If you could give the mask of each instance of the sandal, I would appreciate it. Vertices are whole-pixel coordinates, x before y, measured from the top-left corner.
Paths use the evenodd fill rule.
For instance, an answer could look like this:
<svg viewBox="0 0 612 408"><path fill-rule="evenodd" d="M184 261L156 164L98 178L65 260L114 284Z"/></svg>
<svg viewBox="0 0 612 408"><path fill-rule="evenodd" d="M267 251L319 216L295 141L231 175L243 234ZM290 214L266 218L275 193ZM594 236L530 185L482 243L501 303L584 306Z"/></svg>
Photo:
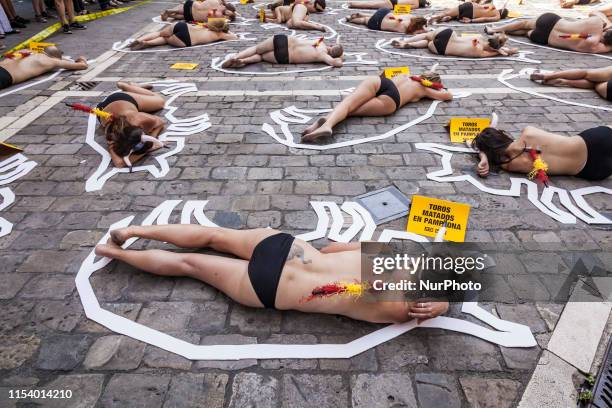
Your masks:
<svg viewBox="0 0 612 408"><path fill-rule="evenodd" d="M35 21L39 23L47 23L47 19L45 18L41 15L35 15Z"/></svg>

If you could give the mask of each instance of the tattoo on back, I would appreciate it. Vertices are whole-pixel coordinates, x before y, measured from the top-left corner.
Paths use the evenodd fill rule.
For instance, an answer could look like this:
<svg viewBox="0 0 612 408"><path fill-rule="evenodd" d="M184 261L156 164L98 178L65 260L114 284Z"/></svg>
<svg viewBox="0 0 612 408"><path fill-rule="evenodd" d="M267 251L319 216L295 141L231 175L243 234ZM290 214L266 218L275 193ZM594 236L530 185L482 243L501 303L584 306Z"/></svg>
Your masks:
<svg viewBox="0 0 612 408"><path fill-rule="evenodd" d="M287 261L288 261L294 258L297 258L301 260L303 264L308 264L312 262L312 260L308 259L305 258L305 253L303 248L299 245L294 243L291 247L289 253L287 257Z"/></svg>

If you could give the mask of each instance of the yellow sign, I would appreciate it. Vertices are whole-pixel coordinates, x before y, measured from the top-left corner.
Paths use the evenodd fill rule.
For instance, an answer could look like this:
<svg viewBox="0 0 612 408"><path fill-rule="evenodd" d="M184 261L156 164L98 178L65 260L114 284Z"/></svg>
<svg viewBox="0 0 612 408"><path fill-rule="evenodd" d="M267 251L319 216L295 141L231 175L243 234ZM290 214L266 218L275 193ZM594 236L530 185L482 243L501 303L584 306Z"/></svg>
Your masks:
<svg viewBox="0 0 612 408"><path fill-rule="evenodd" d="M399 5L399 4L394 6L394 14L396 15L405 14L409 14L411 11L411 6L409 5Z"/></svg>
<svg viewBox="0 0 612 408"><path fill-rule="evenodd" d="M266 17L265 14L265 10L264 8L260 8L258 14L260 22L265 22Z"/></svg>
<svg viewBox="0 0 612 408"><path fill-rule="evenodd" d="M413 195L407 226L407 231L421 235L435 237L439 229L446 223L446 231L444 236L444 240L456 242L464 242L470 208L468 204L458 203L429 197Z"/></svg>
<svg viewBox="0 0 612 408"><path fill-rule="evenodd" d="M51 46L55 46L56 44L55 43L35 42L31 42L29 45L30 50L34 52L40 53L44 51L45 48Z"/></svg>
<svg viewBox="0 0 612 408"><path fill-rule="evenodd" d="M507 18L515 18L522 17L522 13L517 12L513 11L509 11Z"/></svg>
<svg viewBox="0 0 612 408"><path fill-rule="evenodd" d="M474 139L481 131L490 126L491 119L487 118L452 118L450 122L450 134L451 142L456 143L462 143L468 140Z"/></svg>
<svg viewBox="0 0 612 408"><path fill-rule="evenodd" d="M199 64L197 63L175 63L169 68L173 69L190 70L192 70L199 66Z"/></svg>
<svg viewBox="0 0 612 408"><path fill-rule="evenodd" d="M410 72L409 67L391 67L393 68L388 68L384 69L384 76L389 79L390 79L398 75L405 74L410 74Z"/></svg>
<svg viewBox="0 0 612 408"><path fill-rule="evenodd" d="M462 34L461 32L461 37L466 37L470 38L479 37L481 36L481 34L472 32L463 32Z"/></svg>
<svg viewBox="0 0 612 408"><path fill-rule="evenodd" d="M240 4L244 5L255 2L252 0L240 0Z"/></svg>

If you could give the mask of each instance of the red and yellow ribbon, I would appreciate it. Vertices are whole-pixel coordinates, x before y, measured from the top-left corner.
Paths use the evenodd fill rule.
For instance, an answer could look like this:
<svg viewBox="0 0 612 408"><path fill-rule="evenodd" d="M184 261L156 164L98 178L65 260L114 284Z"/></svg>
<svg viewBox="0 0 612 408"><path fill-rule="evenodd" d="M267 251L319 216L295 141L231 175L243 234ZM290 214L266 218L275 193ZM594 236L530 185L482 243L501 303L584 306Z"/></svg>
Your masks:
<svg viewBox="0 0 612 408"><path fill-rule="evenodd" d="M302 299L303 302L307 302L319 298L325 298L337 295L343 295L352 296L357 298L362 296L365 291L369 286L367 283L363 283L355 282L353 283L339 282L332 283L316 287L312 290L310 295Z"/></svg>
<svg viewBox="0 0 612 408"><path fill-rule="evenodd" d="M112 114L104 111L98 108L94 108L84 105L77 103L67 103L65 104L75 110L81 111L96 115L102 119L107 120L112 119Z"/></svg>
<svg viewBox="0 0 612 408"><path fill-rule="evenodd" d="M538 150L532 148L529 149L529 153L534 162L532 171L528 173L527 177L531 180L535 178L546 186L548 186L548 176L546 172L548 171L548 163L544 162Z"/></svg>
<svg viewBox="0 0 612 408"><path fill-rule="evenodd" d="M411 76L410 78L414 81L418 82L422 85L426 87L432 88L438 90L444 89L444 87L442 83L437 82L433 82L424 78L420 76Z"/></svg>

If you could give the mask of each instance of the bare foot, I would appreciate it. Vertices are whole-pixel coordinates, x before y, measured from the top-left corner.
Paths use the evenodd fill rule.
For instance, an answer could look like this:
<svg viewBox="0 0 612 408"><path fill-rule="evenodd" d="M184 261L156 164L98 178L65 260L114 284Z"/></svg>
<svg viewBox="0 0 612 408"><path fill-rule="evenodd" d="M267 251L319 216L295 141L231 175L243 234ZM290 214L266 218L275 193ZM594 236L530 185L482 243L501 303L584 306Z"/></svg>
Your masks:
<svg viewBox="0 0 612 408"><path fill-rule="evenodd" d="M558 78L559 79L555 79L543 80L542 83L546 85L557 86L563 86L566 84L564 79Z"/></svg>
<svg viewBox="0 0 612 408"><path fill-rule="evenodd" d="M131 44L130 42L129 48L132 50L140 50L146 47L146 44L142 41L138 40L134 40Z"/></svg>
<svg viewBox="0 0 612 408"><path fill-rule="evenodd" d="M438 21L444 22L447 22L452 20L452 17L448 16L445 16L443 17Z"/></svg>
<svg viewBox="0 0 612 408"><path fill-rule="evenodd" d="M410 48L409 43L406 41L393 40L391 44L393 47L398 48Z"/></svg>
<svg viewBox="0 0 612 408"><path fill-rule="evenodd" d="M238 68L243 67L246 65L242 60L235 58L231 58L222 63L224 64L220 67L225 68Z"/></svg>
<svg viewBox="0 0 612 408"><path fill-rule="evenodd" d="M327 118L324 117L320 118L308 127L302 132L302 136L312 132L320 127L325 123L326 119Z"/></svg>
<svg viewBox="0 0 612 408"><path fill-rule="evenodd" d="M120 228L122 229L118 229L110 231L110 234L109 243L113 243L117 245L118 246L120 246L124 244L126 240L130 238L128 228Z"/></svg>
<svg viewBox="0 0 612 408"><path fill-rule="evenodd" d="M168 17L169 14L167 10L166 10L162 12L160 17L161 17L162 22L163 21L167 21Z"/></svg>
<svg viewBox="0 0 612 408"><path fill-rule="evenodd" d="M487 35L491 35L495 33L492 28L493 27L487 26L484 27L484 31Z"/></svg>
<svg viewBox="0 0 612 408"><path fill-rule="evenodd" d="M530 75L530 80L535 82L544 80L544 74L543 74L539 72L535 72Z"/></svg>
<svg viewBox="0 0 612 408"><path fill-rule="evenodd" d="M314 131L303 136L302 135L301 141L304 142L308 143L313 142L320 138L329 137L333 134L332 129L326 126L322 126Z"/></svg>

